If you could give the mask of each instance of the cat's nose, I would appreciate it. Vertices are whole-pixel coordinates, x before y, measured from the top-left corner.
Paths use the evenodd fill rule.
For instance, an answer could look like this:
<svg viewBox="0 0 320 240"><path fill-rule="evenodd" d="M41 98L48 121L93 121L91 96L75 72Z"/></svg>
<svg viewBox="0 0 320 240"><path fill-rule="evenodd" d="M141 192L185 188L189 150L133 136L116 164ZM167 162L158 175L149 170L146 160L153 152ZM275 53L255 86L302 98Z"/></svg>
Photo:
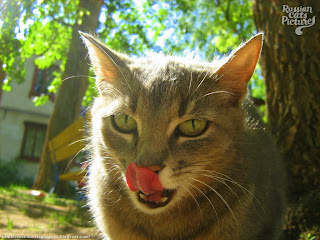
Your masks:
<svg viewBox="0 0 320 240"><path fill-rule="evenodd" d="M156 173L156 174L160 173L158 172L163 168L160 166L146 166L145 168L149 169Z"/></svg>

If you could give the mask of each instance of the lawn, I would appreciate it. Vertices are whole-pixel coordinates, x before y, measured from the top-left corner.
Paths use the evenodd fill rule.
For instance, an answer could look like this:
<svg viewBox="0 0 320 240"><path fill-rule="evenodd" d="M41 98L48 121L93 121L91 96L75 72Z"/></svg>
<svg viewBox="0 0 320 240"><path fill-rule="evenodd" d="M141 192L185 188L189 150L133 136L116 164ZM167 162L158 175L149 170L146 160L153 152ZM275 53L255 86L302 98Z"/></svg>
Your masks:
<svg viewBox="0 0 320 240"><path fill-rule="evenodd" d="M80 201L61 198L45 193L43 197L38 197L31 195L31 190L21 186L15 186L11 185L10 187L0 187L0 239L20 239L24 238L35 239L99 239L99 235L97 229L94 227L84 201Z"/></svg>

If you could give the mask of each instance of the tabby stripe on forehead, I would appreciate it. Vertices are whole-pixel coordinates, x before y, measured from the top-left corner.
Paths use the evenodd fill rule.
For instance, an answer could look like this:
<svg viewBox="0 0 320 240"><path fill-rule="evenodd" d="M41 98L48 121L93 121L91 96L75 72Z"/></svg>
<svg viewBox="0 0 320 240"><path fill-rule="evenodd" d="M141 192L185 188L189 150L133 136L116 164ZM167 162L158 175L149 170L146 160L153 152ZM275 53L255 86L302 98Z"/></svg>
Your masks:
<svg viewBox="0 0 320 240"><path fill-rule="evenodd" d="M188 104L188 102L184 99L182 99L179 106L178 113L178 117L182 117L186 112Z"/></svg>
<svg viewBox="0 0 320 240"><path fill-rule="evenodd" d="M133 113L136 113L137 105L137 101L138 101L136 97L132 97L131 100L130 107Z"/></svg>

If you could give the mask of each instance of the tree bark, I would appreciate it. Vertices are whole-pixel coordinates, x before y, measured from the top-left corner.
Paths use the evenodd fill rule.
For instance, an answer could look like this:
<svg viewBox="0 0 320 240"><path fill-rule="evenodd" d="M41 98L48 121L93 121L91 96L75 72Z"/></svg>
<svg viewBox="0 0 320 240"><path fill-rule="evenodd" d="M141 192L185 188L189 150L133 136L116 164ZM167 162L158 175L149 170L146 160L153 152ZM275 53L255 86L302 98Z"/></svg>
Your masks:
<svg viewBox="0 0 320 240"><path fill-rule="evenodd" d="M58 92L53 111L50 118L47 131L44 145L41 156L38 174L34 184L34 189L41 189L47 191L54 185L54 176L53 165L50 154L48 150L48 142L52 139L68 126L71 124L80 116L83 97L88 87L88 82L89 64L85 61L87 54L87 52L80 38L78 31L91 32L98 27L98 20L103 0L80 0L79 5L79 9L86 9L90 11L90 15L84 14L81 25L76 24L73 26L72 37L70 48L63 78L68 80L63 80ZM68 184L67 182L59 181L55 192L61 195L67 195L69 191ZM59 169L59 173L64 173L69 162L64 161L58 164Z"/></svg>
<svg viewBox="0 0 320 240"><path fill-rule="evenodd" d="M287 223L285 227L285 239L298 239L300 234L307 231L320 233L320 194L318 194L320 187L320 71L319 18L320 2L312 0L272 0L268 1L254 0L253 13L257 29L265 32L265 40L260 62L266 86L266 104L268 124L275 137L284 158L288 174L288 196L291 206L286 217ZM303 29L302 36L295 33L296 26L282 24L282 17L290 15L283 10L283 4L292 7L312 7L312 12L307 12L307 18L317 16L315 25ZM315 206L306 206L311 203Z"/></svg>

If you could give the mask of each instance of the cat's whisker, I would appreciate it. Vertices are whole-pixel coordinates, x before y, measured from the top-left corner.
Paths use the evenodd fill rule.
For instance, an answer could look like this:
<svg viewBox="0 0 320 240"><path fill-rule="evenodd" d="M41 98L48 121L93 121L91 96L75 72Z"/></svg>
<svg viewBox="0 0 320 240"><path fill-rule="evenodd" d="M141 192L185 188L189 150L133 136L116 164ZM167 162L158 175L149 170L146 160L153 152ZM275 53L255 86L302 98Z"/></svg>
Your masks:
<svg viewBox="0 0 320 240"><path fill-rule="evenodd" d="M104 166L105 164L106 168L113 167L120 167L120 166L119 164L115 162L113 158L108 156L106 156L102 158L104 161Z"/></svg>
<svg viewBox="0 0 320 240"><path fill-rule="evenodd" d="M114 182L115 185L119 185L118 190L119 194L122 190L122 189L125 185L123 181L121 181L122 179L123 180L122 174L121 171L119 171L113 176L115 177L119 172L120 174L120 175ZM118 182L117 184L117 182L120 180L119 184Z"/></svg>
<svg viewBox="0 0 320 240"><path fill-rule="evenodd" d="M113 159L109 157L105 157L103 158L104 162L104 165L108 166L111 165L113 166L114 164L113 160L112 162Z"/></svg>
<svg viewBox="0 0 320 240"><path fill-rule="evenodd" d="M191 178L191 179L200 183L206 186L214 192L223 202L226 206L230 212L237 225L238 227L239 225L238 221L232 209L228 203L218 191L213 188L209 185L200 180L193 178Z"/></svg>
<svg viewBox="0 0 320 240"><path fill-rule="evenodd" d="M111 160L114 160L110 157L106 156L102 158L104 162L102 163L106 166L107 170L110 166L110 164L113 168L115 165L115 163Z"/></svg>
<svg viewBox="0 0 320 240"><path fill-rule="evenodd" d="M112 173L111 172L116 170L118 171L120 171L116 169L118 168L118 166L114 166L110 168L109 168L106 174Z"/></svg>
<svg viewBox="0 0 320 240"><path fill-rule="evenodd" d="M245 187L235 181L235 180L228 176L219 172L212 170L207 170L203 169L200 171L203 171L211 173L220 175L224 177L225 178L219 177L222 179L229 182L234 184L240 188L244 193L247 197L249 200L250 196L249 198L248 194L252 196L258 203L265 213L265 210L261 203L252 192ZM217 177L219 176L214 175Z"/></svg>
<svg viewBox="0 0 320 240"><path fill-rule="evenodd" d="M114 202L114 204L120 201L123 195L124 194L120 195L119 195L118 199ZM118 191L118 193L119 193L119 192Z"/></svg>
<svg viewBox="0 0 320 240"><path fill-rule="evenodd" d="M216 175L212 175L202 174L200 172L200 175L211 178L225 185L237 198L240 204L243 205L243 204L238 195L225 181L227 181L236 185L241 189L246 198L250 201L251 205L255 207L255 206L251 200L251 199L248 194L248 192L251 193L246 189L244 189L236 184L236 182L234 182L228 179L220 177ZM261 205L259 201L255 197L252 193L252 197L256 200L257 200L260 205Z"/></svg>
<svg viewBox="0 0 320 240"><path fill-rule="evenodd" d="M81 116L87 116L85 115L92 107L92 105L90 105L86 107L85 108L81 113Z"/></svg>
<svg viewBox="0 0 320 240"><path fill-rule="evenodd" d="M193 74L191 71L190 79L189 86L188 90L187 95L188 96L191 90L191 88L193 80L193 75L191 74Z"/></svg>
<svg viewBox="0 0 320 240"><path fill-rule="evenodd" d="M190 164L189 162L188 165L184 166L184 168L193 167L199 167L197 166L202 167L208 167L211 165L209 164L204 164L206 163L202 160L203 161L197 161L193 160ZM212 161L211 159L210 162Z"/></svg>
<svg viewBox="0 0 320 240"><path fill-rule="evenodd" d="M234 93L227 91L213 91L215 92L211 92L204 95L194 100L194 102L195 102L201 99L210 95L217 94L221 93L226 94L234 95Z"/></svg>
<svg viewBox="0 0 320 240"><path fill-rule="evenodd" d="M210 72L207 72L196 88L192 94L190 95L193 96L198 89L199 89L202 84L206 79L209 73Z"/></svg>
<svg viewBox="0 0 320 240"><path fill-rule="evenodd" d="M124 183L123 183L119 186L118 190L120 193L125 185Z"/></svg>
<svg viewBox="0 0 320 240"><path fill-rule="evenodd" d="M124 95L120 90L116 88L112 85L111 86L109 83L108 88L111 88L118 93L124 97L125 97L125 93ZM106 91L104 90L106 89L102 87L105 85L102 85L102 82L99 87L100 87L102 92Z"/></svg>
<svg viewBox="0 0 320 240"><path fill-rule="evenodd" d="M227 187L237 198L240 203L241 203L241 202L237 193L223 180L226 180L217 176L204 174L200 173L201 176L208 177L221 183Z"/></svg>
<svg viewBox="0 0 320 240"><path fill-rule="evenodd" d="M220 80L220 79L224 76L220 74L220 76L218 73L217 75L215 71L213 74L216 74L214 78L214 82L212 84L213 86L215 81L216 82ZM209 76L212 77L212 76L213 75Z"/></svg>
<svg viewBox="0 0 320 240"><path fill-rule="evenodd" d="M123 195L119 195L119 193L117 190L116 194L117 192L118 196L117 200L116 200L112 202L110 202L109 206L111 206L111 204L114 205L120 201ZM115 192L116 191L112 190L110 191L105 195L108 195ZM110 198L113 199L113 197Z"/></svg>
<svg viewBox="0 0 320 240"><path fill-rule="evenodd" d="M70 165L76 158L80 153L81 152L82 152L84 148L82 148L82 149L78 151L68 163L65 169L64 173L66 173ZM74 143L70 144L71 145Z"/></svg>
<svg viewBox="0 0 320 240"><path fill-rule="evenodd" d="M191 187L197 189L209 202L211 206L214 211L217 218L218 225L218 229L220 229L220 222L218 214L215 207L214 206L212 202L206 194L200 189L194 185L189 182L187 182Z"/></svg>
<svg viewBox="0 0 320 240"><path fill-rule="evenodd" d="M114 174L113 178L117 176L116 175L120 174L120 175L114 182L116 185L117 181L118 181L122 179L123 179L122 176L122 174L120 170L119 170Z"/></svg>
<svg viewBox="0 0 320 240"><path fill-rule="evenodd" d="M247 192L251 192L249 190L240 184L238 183L233 179L229 176L225 174L212 170L207 170L203 169L202 171L208 172L211 173L220 175L224 177L223 179L231 182L235 184L241 188L247 191Z"/></svg>
<svg viewBox="0 0 320 240"><path fill-rule="evenodd" d="M93 77L85 75L79 75L75 76L71 76L64 79L61 81L65 81L69 79L76 78L84 77L87 78L91 78L95 79L95 77Z"/></svg>
<svg viewBox="0 0 320 240"><path fill-rule="evenodd" d="M104 165L108 171L109 170L112 168L112 169L116 169L118 166L113 164L112 159L104 159Z"/></svg>
<svg viewBox="0 0 320 240"><path fill-rule="evenodd" d="M80 142L87 142L87 139L85 138L81 139L80 139L69 144L68 146L70 146ZM81 151L83 150L82 148ZM84 148L85 148L85 147L84 146Z"/></svg>
<svg viewBox="0 0 320 240"><path fill-rule="evenodd" d="M190 172L194 171L195 168L201 170L202 170L203 167L210 167L210 164L206 164L200 161L199 162L195 162L188 164L190 165L184 166L184 170L185 170L192 171ZM189 169L191 169L191 170L187 170Z"/></svg>
<svg viewBox="0 0 320 240"><path fill-rule="evenodd" d="M199 209L201 217L203 220L203 215L200 205L198 201L189 189L182 184L181 185L192 197L195 201L197 206Z"/></svg>
<svg viewBox="0 0 320 240"><path fill-rule="evenodd" d="M108 195L111 194L116 190L111 190L105 193Z"/></svg>

